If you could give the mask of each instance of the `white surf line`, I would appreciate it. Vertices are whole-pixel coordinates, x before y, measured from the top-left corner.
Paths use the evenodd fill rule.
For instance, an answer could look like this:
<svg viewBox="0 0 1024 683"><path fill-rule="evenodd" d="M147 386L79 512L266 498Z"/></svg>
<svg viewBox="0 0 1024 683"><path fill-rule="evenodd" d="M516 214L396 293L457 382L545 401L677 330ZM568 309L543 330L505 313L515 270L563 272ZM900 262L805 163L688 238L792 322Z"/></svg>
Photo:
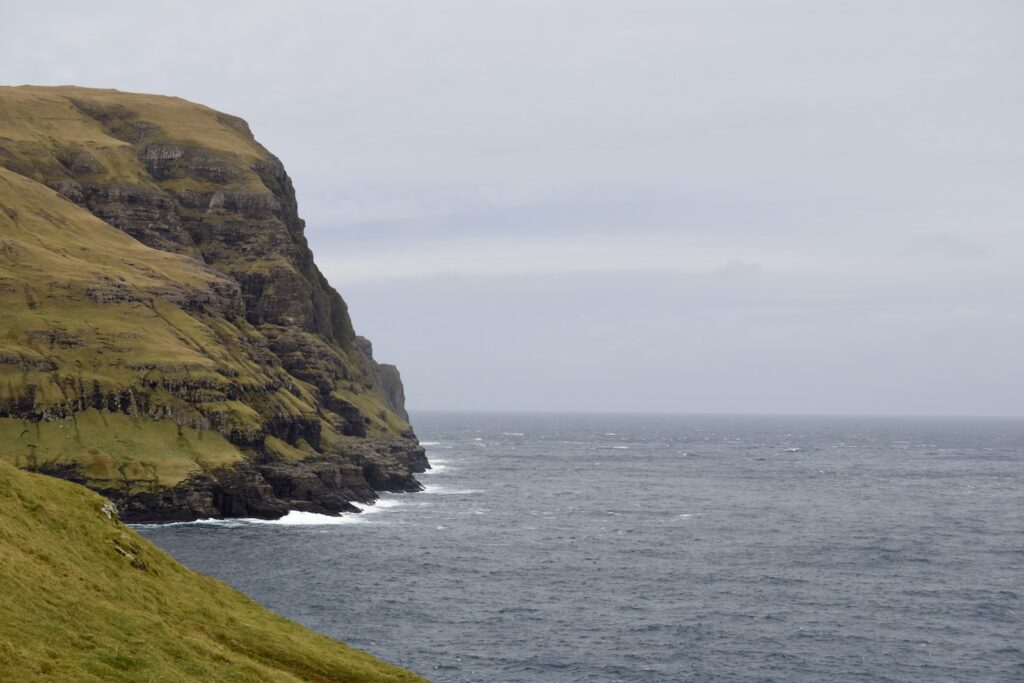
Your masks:
<svg viewBox="0 0 1024 683"><path fill-rule="evenodd" d="M343 513L336 516L295 510L291 510L284 516L274 520L248 519L244 520L249 523L256 524L291 526L324 526L350 524L363 522L358 513Z"/></svg>

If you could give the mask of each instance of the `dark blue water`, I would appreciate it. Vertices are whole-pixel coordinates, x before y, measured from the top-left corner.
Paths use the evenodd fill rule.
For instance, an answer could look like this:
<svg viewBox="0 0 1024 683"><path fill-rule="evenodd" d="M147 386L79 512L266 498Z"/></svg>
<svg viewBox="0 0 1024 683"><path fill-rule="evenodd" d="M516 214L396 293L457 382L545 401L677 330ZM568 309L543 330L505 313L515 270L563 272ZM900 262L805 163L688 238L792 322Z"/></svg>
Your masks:
<svg viewBox="0 0 1024 683"><path fill-rule="evenodd" d="M418 414L413 419L437 471L423 476L428 493L384 496L385 506L330 526L240 523L150 527L144 533L192 568L222 578L283 615L440 681L1024 681L1024 421L835 418Z"/></svg>

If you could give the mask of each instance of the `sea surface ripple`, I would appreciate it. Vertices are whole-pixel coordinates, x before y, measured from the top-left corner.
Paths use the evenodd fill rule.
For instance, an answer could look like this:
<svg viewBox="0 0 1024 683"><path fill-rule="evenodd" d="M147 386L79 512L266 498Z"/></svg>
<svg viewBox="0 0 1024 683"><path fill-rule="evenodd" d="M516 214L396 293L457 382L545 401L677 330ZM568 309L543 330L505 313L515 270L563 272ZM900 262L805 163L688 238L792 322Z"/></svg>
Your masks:
<svg viewBox="0 0 1024 683"><path fill-rule="evenodd" d="M223 579L284 616L442 682L483 681L1022 681L1024 668L1024 421L1006 420L419 413L413 419L435 469L422 477L427 492L387 496L365 512L333 520L299 515L271 524L236 521L145 527L143 533L190 567Z"/></svg>

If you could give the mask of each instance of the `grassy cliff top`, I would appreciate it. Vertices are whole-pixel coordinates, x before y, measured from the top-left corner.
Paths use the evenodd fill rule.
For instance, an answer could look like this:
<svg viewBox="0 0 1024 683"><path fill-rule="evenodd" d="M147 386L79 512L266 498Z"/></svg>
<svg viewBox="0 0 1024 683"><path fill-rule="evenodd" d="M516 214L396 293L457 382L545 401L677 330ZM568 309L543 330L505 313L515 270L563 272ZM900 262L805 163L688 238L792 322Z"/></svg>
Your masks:
<svg viewBox="0 0 1024 683"><path fill-rule="evenodd" d="M189 143L209 149L254 158L268 157L268 152L253 139L246 123L241 119L177 97L122 92L117 90L86 88L74 86L0 86L0 137L29 142L73 142L100 147L128 147L132 137L138 137L141 131L126 128L130 119L141 119L154 128L145 131L157 141Z"/></svg>
<svg viewBox="0 0 1024 683"><path fill-rule="evenodd" d="M201 288L226 280L197 261L147 247L65 199L43 185L0 167L0 243L7 252L4 262L4 278L19 280L37 287L56 282L69 286L93 285L114 278L123 286L147 290L165 290L169 283L194 288Z"/></svg>
<svg viewBox="0 0 1024 683"><path fill-rule="evenodd" d="M77 87L0 86L0 164L32 179L52 185L57 178L72 179L88 185L112 185L160 190L173 189L206 191L212 189L262 194L267 192L253 166L274 157L254 139L246 121L181 98ZM153 165L174 164L181 154L199 151L218 182L174 172L157 180L151 172Z"/></svg>
<svg viewBox="0 0 1024 683"><path fill-rule="evenodd" d="M22 472L0 461L0 627L0 681L51 680L74 681L328 681L391 682L423 680L417 676L281 618L221 582L190 571L108 514L109 502L85 488L45 476Z"/></svg>

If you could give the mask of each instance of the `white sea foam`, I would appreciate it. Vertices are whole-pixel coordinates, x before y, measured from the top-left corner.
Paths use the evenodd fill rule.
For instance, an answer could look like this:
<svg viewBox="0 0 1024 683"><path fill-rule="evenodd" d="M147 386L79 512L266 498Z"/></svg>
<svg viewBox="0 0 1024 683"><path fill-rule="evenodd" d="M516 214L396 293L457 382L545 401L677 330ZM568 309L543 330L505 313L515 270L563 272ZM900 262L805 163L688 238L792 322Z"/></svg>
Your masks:
<svg viewBox="0 0 1024 683"><path fill-rule="evenodd" d="M612 446L611 448L613 449L620 450L628 450L630 446Z"/></svg>
<svg viewBox="0 0 1024 683"><path fill-rule="evenodd" d="M391 498L379 499L371 504L364 504L353 501L352 505L359 509L364 514L379 512L383 510L400 506L405 505L405 501Z"/></svg>
<svg viewBox="0 0 1024 683"><path fill-rule="evenodd" d="M431 474L443 472L448 469L446 464L440 463L436 462L438 461L431 461L431 469L419 474Z"/></svg>
<svg viewBox="0 0 1024 683"><path fill-rule="evenodd" d="M470 495L484 492L483 490L475 489L450 489L443 486L431 484L426 484L422 493L441 495Z"/></svg>
<svg viewBox="0 0 1024 683"><path fill-rule="evenodd" d="M339 525L357 523L361 521L360 516L355 514L344 514L340 516L334 516L302 511L293 510L277 520L268 520L246 519L247 522L263 524L293 526L310 526Z"/></svg>
<svg viewBox="0 0 1024 683"><path fill-rule="evenodd" d="M440 442L432 441L422 441L418 444L425 447L428 446L435 446L440 445Z"/></svg>
<svg viewBox="0 0 1024 683"><path fill-rule="evenodd" d="M212 518L183 522L174 522L159 524L130 524L131 528L188 526L197 525L231 528L236 528L254 524L264 524L289 526L308 525L334 525L358 523L363 515L378 512L387 509L406 505L407 501L395 498L382 498L371 504L352 502L353 506L360 510L360 513L343 513L339 516L328 515L295 510L290 511L279 519L236 518L222 519Z"/></svg>

